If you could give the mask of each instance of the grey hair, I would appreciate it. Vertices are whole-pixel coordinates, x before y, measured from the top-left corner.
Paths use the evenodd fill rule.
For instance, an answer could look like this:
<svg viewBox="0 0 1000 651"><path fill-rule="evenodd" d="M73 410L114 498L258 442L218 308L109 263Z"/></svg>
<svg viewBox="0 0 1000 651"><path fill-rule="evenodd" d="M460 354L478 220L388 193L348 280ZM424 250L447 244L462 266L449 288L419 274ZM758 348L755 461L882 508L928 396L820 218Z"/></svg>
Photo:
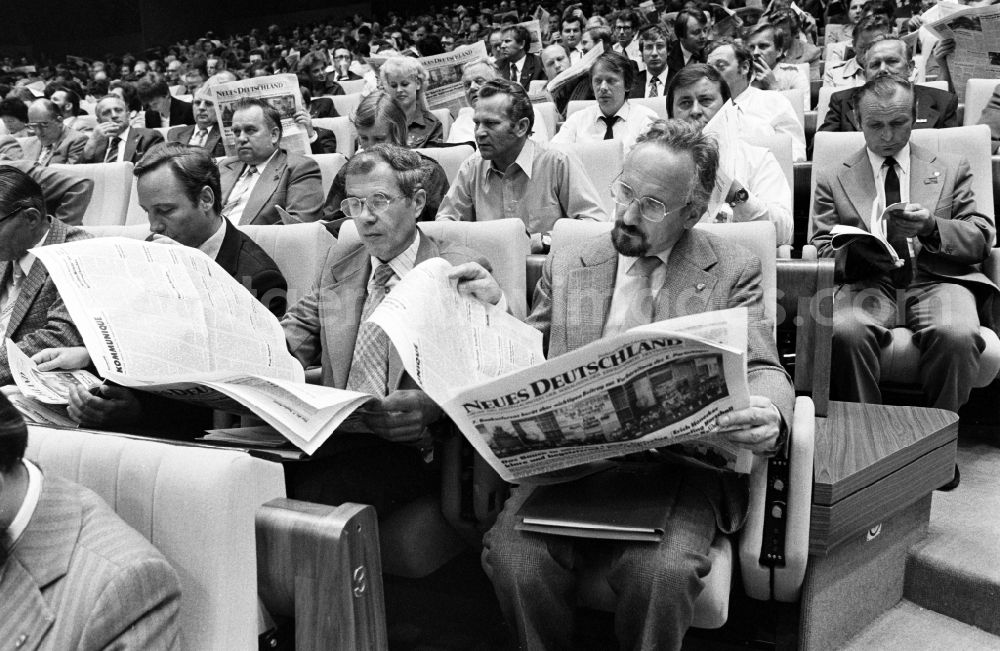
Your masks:
<svg viewBox="0 0 1000 651"><path fill-rule="evenodd" d="M684 121L673 119L667 120L661 119L653 122L637 140L636 145L647 144L656 145L674 152L688 154L694 163L697 181L688 190L689 194L688 199L695 213L699 214L705 211L714 188L719 160L718 145L712 137L703 134L699 128Z"/></svg>
<svg viewBox="0 0 1000 651"><path fill-rule="evenodd" d="M405 196L412 197L419 190L424 188L426 173L421 156L415 152L407 148L389 144L380 143L354 155L346 165L345 176L370 174L379 163L384 163L388 165L394 170L397 183Z"/></svg>

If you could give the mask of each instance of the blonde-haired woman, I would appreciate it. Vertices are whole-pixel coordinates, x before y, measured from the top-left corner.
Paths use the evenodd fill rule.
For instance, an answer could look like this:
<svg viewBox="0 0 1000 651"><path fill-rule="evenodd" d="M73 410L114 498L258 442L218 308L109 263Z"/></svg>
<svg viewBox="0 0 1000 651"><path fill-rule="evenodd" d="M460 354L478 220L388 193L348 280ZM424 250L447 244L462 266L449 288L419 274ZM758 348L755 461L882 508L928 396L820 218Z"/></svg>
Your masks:
<svg viewBox="0 0 1000 651"><path fill-rule="evenodd" d="M382 65L379 72L383 90L395 98L405 113L408 133L407 146L411 148L422 148L432 144L440 144L444 141L443 125L428 109L425 93L428 81L428 73L419 61L411 57L400 56L387 59Z"/></svg>

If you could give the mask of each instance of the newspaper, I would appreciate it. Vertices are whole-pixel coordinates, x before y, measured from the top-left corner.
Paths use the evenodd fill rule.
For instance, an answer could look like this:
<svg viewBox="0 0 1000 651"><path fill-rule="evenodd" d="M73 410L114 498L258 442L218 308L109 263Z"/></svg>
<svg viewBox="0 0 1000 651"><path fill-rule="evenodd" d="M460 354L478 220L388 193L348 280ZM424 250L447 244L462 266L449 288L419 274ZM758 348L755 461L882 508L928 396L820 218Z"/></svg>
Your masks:
<svg viewBox="0 0 1000 651"><path fill-rule="evenodd" d="M221 133L227 156L238 156L235 140L231 127L233 114L233 104L240 98L258 98L266 101L281 114L282 135L280 146L287 151L300 154L309 154L311 150L307 131L294 121L295 112L304 110L298 79L295 74L283 74L241 80L216 84L212 89Z"/></svg>
<svg viewBox="0 0 1000 651"><path fill-rule="evenodd" d="M428 85L425 95L430 109L447 108L453 115L457 115L459 109L465 106L465 95L462 79L464 66L475 61L485 60L487 56L485 44L478 40L475 44L458 48L450 52L419 59L429 76Z"/></svg>
<svg viewBox="0 0 1000 651"><path fill-rule="evenodd" d="M37 365L8 337L5 342L9 366L14 381L23 396L50 405L68 405L68 394L77 386L89 389L101 384L101 380L85 370L39 372Z"/></svg>
<svg viewBox="0 0 1000 651"><path fill-rule="evenodd" d="M580 60L559 74L548 82L547 89L550 93L588 73L593 63L603 52L603 43L598 42L592 49L582 56Z"/></svg>
<svg viewBox="0 0 1000 651"><path fill-rule="evenodd" d="M68 416L65 405L49 405L23 395L16 385L7 385L0 388L14 407L20 412L27 422L41 425L73 428L79 425Z"/></svg>
<svg viewBox="0 0 1000 651"><path fill-rule="evenodd" d="M706 313L636 328L618 336L602 339L542 364L541 340L531 327L493 308L485 308L450 289L446 277L449 267L444 260L425 261L406 276L370 317L387 332L409 375L440 405L479 453L501 477L510 482L646 449L696 441L714 433L718 416L750 405L746 366L747 314L745 308ZM726 467L748 473L750 456L717 444L714 451L727 450Z"/></svg>
<svg viewBox="0 0 1000 651"><path fill-rule="evenodd" d="M939 39L952 38L955 42L955 51L949 57L947 62L952 82L960 102L964 102L964 95L968 79L973 78L1000 79L1000 6L965 7L951 3L942 3L932 9L940 17L930 22L925 22L924 27Z"/></svg>
<svg viewBox="0 0 1000 651"><path fill-rule="evenodd" d="M530 37L530 41L525 51L532 54L539 54L543 48L542 33L541 23L536 19L518 23L514 26L521 26L528 30Z"/></svg>

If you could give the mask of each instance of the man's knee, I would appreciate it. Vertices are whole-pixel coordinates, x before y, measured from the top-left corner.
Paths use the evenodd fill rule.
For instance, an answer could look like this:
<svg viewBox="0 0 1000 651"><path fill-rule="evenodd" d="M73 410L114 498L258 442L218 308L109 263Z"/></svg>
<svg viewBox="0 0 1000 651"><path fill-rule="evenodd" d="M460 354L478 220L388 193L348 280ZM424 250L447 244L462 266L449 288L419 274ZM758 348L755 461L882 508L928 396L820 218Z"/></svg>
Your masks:
<svg viewBox="0 0 1000 651"><path fill-rule="evenodd" d="M705 554L692 550L676 549L667 554L657 553L652 547L643 545L626 545L623 550L614 570L614 582L620 586L632 586L638 589L661 595L683 595L692 590L701 590L701 582L710 570L710 561Z"/></svg>
<svg viewBox="0 0 1000 651"><path fill-rule="evenodd" d="M835 314L833 322L833 346L835 351L847 351L863 349L875 349L879 344L879 336L881 328L864 319L858 318L848 310L843 314Z"/></svg>
<svg viewBox="0 0 1000 651"><path fill-rule="evenodd" d="M546 541L546 536L535 534L526 534L505 526L501 520L485 536L482 558L484 569L493 583L499 587L510 586L526 586L551 574L547 570L554 562Z"/></svg>
<svg viewBox="0 0 1000 651"><path fill-rule="evenodd" d="M933 348L941 354L958 359L966 359L970 356L976 356L984 350L985 345L978 322L958 321L932 325L920 331L918 336L921 348L926 349Z"/></svg>

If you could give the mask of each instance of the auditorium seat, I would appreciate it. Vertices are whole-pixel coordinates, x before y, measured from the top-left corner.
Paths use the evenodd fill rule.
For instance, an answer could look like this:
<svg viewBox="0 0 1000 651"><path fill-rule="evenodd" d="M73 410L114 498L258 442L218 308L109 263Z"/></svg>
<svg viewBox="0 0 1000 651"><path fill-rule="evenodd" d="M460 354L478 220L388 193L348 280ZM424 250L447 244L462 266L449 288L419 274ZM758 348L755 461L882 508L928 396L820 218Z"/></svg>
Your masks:
<svg viewBox="0 0 1000 651"><path fill-rule="evenodd" d="M422 499L410 504L381 520L379 532L383 566L385 573L412 578L426 576L455 556L468 544L478 546L483 532L490 526L499 512L505 485L482 459L474 455L471 477L474 505L469 515L463 507L464 496L461 461L464 439L457 433L443 444L440 499ZM523 224L518 218L482 222L426 222L419 225L421 230L431 236L476 250L490 261L494 276L506 296L511 314L523 320L526 312L525 285L525 260L531 248ZM338 246L350 247L359 241L354 223L349 220L341 227Z"/></svg>
<svg viewBox="0 0 1000 651"><path fill-rule="evenodd" d="M789 474L781 478L789 487L785 525L784 564L762 563L762 552L770 545L771 531L765 531L765 515L774 507L766 500L767 485L778 477L780 463L770 463L764 457L755 457L750 478L750 505L747 522L740 535L739 554L742 581L747 594L755 599L794 602L798 600L807 562L811 502L813 441L815 425L812 399L800 396L796 400L791 431ZM696 601L693 625L698 628L720 628L727 620L734 558L731 539L720 534L713 543L709 556L713 566L704 580L706 585ZM776 315L777 276L774 254L776 236L773 225L766 221L734 224L697 224L698 228L746 246L761 259L766 315L774 322ZM581 605L600 610L614 610L615 597L606 575L607 568L588 568L579 572ZM611 224L560 219L552 232L552 250L610 230Z"/></svg>
<svg viewBox="0 0 1000 651"><path fill-rule="evenodd" d="M91 179L94 183L93 194L82 221L83 225L125 225L133 183L133 164L129 162L118 163L68 164L51 164L50 168L60 170L76 176Z"/></svg>
<svg viewBox="0 0 1000 651"><path fill-rule="evenodd" d="M983 125L941 129L913 130L910 141L934 152L960 154L968 160L973 175L972 186L978 211L993 217L995 212L989 128ZM881 383L912 387L913 379L918 377L919 351L912 340L912 332L901 322L891 330L892 338L890 344L882 349L880 357ZM811 239L815 191L818 176L836 167L864 145L864 135L858 132L845 133L821 132L816 134L811 190L809 235ZM982 355L980 373L974 385L979 388L990 384L1000 373L1000 339L992 329L984 325L979 330L987 344ZM1000 249L993 248L990 259L983 265L983 271L996 283L1000 284ZM815 259L818 251L811 245L805 245L801 256L806 259Z"/></svg>
<svg viewBox="0 0 1000 651"><path fill-rule="evenodd" d="M966 86L964 101L964 110L963 125L968 126L978 124L982 113L1000 82L996 79L969 79Z"/></svg>
<svg viewBox="0 0 1000 651"><path fill-rule="evenodd" d="M346 164L347 160L346 155L339 153L332 154L310 154L307 156L317 161L320 168L323 195L326 196L339 170Z"/></svg>
<svg viewBox="0 0 1000 651"><path fill-rule="evenodd" d="M127 436L81 430L67 430L30 426L27 456L49 474L63 477L95 491L128 523L160 550L179 574L181 588L180 621L183 648L256 650L263 627L258 601L254 519L258 507L272 499L286 496L282 466L261 460L239 451L169 444Z"/></svg>
<svg viewBox="0 0 1000 651"><path fill-rule="evenodd" d="M544 123L547 134L546 140L550 140L554 136L558 129L560 121L560 117L554 103L552 102L541 102L533 105L535 116L535 122L538 123L540 118Z"/></svg>
<svg viewBox="0 0 1000 651"><path fill-rule="evenodd" d="M159 132L163 137L165 141L168 136L169 131L173 128L187 125L172 125L168 127L157 127L152 130Z"/></svg>
<svg viewBox="0 0 1000 651"><path fill-rule="evenodd" d="M333 132L336 139L337 147L337 153L342 155L348 158L354 154L356 145L356 132L350 118L344 114L338 117L328 118L314 118L312 121L314 127L324 128Z"/></svg>
<svg viewBox="0 0 1000 651"><path fill-rule="evenodd" d="M343 88L345 94L349 95L356 94L361 94L364 90L367 82L363 79L358 79L356 80L344 80L336 82Z"/></svg>
<svg viewBox="0 0 1000 651"><path fill-rule="evenodd" d="M352 117L362 98L361 92L343 95L323 96L331 99L338 116Z"/></svg>
<svg viewBox="0 0 1000 651"><path fill-rule="evenodd" d="M418 153L433 159L440 164L444 171L449 182L453 182L461 165L467 158L473 154L475 150L470 145L460 145L448 147L435 147L413 150Z"/></svg>
<svg viewBox="0 0 1000 651"><path fill-rule="evenodd" d="M614 214L614 203L611 197L610 188L611 182L622 172L624 159L623 143L619 140L601 140L599 141L584 141L572 143L551 144L552 148L575 155L583 163L583 167L597 191L599 197L603 199L605 212L610 216Z"/></svg>
<svg viewBox="0 0 1000 651"><path fill-rule="evenodd" d="M659 97L645 98L630 98L629 101L635 104L644 106L654 111L660 119L668 119L666 100L664 96Z"/></svg>
<svg viewBox="0 0 1000 651"><path fill-rule="evenodd" d="M432 109L431 112L441 122L443 130L442 142L446 141L450 133L451 126L454 120L449 109L447 108L440 108L436 109Z"/></svg>
<svg viewBox="0 0 1000 651"><path fill-rule="evenodd" d="M788 99L800 124L804 129L805 123L805 112L809 99L807 91L803 89L789 89L777 91ZM808 64L801 64L808 67Z"/></svg>

